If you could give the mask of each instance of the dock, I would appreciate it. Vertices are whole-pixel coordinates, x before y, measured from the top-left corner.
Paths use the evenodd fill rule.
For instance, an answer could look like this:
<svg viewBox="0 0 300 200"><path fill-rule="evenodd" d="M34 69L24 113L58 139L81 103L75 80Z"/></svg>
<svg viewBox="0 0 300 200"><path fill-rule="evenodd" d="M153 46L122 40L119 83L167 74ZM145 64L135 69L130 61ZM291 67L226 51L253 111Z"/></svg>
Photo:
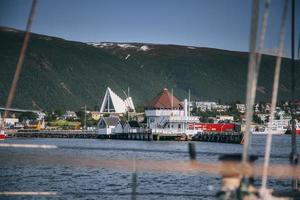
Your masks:
<svg viewBox="0 0 300 200"><path fill-rule="evenodd" d="M96 131L77 131L73 130L73 131L68 130L68 131L63 130L59 131L47 130L41 131L24 131L12 132L8 133L8 137L19 137L26 138L30 137L37 138L67 138L90 139L110 139L129 140L133 140L156 141L191 141L189 140L196 141L210 142L229 143L240 143L243 137L243 133L233 132L213 132L201 133L196 135L192 137L189 135L181 133L168 134L147 132L137 133L128 133L106 134L100 134Z"/></svg>
<svg viewBox="0 0 300 200"><path fill-rule="evenodd" d="M192 138L193 141L200 141L209 142L226 143L233 143L240 144L243 138L243 133L239 132L202 132L204 133L199 133Z"/></svg>

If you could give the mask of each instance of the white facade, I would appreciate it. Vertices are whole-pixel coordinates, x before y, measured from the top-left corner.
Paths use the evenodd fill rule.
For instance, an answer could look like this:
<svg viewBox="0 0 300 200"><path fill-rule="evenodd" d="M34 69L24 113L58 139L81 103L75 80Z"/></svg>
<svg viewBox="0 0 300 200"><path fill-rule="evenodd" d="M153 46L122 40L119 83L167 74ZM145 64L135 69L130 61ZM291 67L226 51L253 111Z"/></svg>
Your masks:
<svg viewBox="0 0 300 200"><path fill-rule="evenodd" d="M113 132L113 128L114 130L115 126L110 126L106 128L99 128L99 132L98 130L99 134L112 134Z"/></svg>
<svg viewBox="0 0 300 200"><path fill-rule="evenodd" d="M101 113L126 113L127 111L130 112L135 112L135 108L131 97L128 97L124 100L123 100L115 93L108 87L105 94L100 110Z"/></svg>
<svg viewBox="0 0 300 200"><path fill-rule="evenodd" d="M236 104L236 106L237 110L241 113L245 113L246 108L245 104Z"/></svg>
<svg viewBox="0 0 300 200"><path fill-rule="evenodd" d="M216 121L217 123L221 121L234 121L234 117L233 116L225 115L217 115L216 117Z"/></svg>
<svg viewBox="0 0 300 200"><path fill-rule="evenodd" d="M208 111L215 109L217 107L217 103L215 102L200 101L196 101L195 103L195 107L200 109L201 111L205 111L210 110Z"/></svg>
<svg viewBox="0 0 300 200"><path fill-rule="evenodd" d="M120 121L119 122L115 128L114 127L113 133L124 133L124 126L126 124Z"/></svg>
<svg viewBox="0 0 300 200"><path fill-rule="evenodd" d="M100 134L111 134L113 133L115 128L118 124L120 120L119 119L118 117L105 117L101 119L98 124L99 131L97 132Z"/></svg>
<svg viewBox="0 0 300 200"><path fill-rule="evenodd" d="M188 128L188 124L191 123L195 123L199 122L199 121L198 117L190 116L188 116L189 114L187 107L187 102L185 99L184 104L184 109L176 109L178 110L172 109L161 109L145 110L145 114L147 118L147 127L151 129L153 134L154 133L173 134L187 134L192 135L196 134L196 130L189 130Z"/></svg>

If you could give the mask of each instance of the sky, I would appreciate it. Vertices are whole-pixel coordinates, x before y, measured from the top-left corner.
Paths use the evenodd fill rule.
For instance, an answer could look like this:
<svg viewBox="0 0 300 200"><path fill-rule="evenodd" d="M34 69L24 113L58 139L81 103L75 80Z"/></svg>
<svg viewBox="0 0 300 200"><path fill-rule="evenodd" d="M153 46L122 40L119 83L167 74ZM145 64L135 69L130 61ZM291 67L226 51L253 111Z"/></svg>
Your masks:
<svg viewBox="0 0 300 200"><path fill-rule="evenodd" d="M248 51L252 2L251 0L40 0L38 3L36 16L33 23L32 32L63 38L69 40L85 42L101 42L105 41L114 42L139 42L161 44L173 44L202 47L207 47L239 51ZM0 0L0 26L3 26L25 30L27 19L32 1L30 0ZM271 2L269 19L265 45L265 51L271 53L277 48L279 39L279 29L283 7L283 0L272 0ZM285 55L290 56L291 46L291 8L289 4L288 23L286 29ZM296 0L296 43L295 47L298 54L298 47L300 31L300 2ZM260 20L262 17L262 10L264 1L261 1L260 8Z"/></svg>

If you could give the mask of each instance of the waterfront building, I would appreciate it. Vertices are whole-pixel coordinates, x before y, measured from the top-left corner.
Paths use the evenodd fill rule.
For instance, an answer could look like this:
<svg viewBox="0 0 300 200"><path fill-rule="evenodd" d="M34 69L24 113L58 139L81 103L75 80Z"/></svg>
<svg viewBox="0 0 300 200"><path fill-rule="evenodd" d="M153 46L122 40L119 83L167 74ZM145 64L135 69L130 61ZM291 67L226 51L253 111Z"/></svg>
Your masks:
<svg viewBox="0 0 300 200"><path fill-rule="evenodd" d="M194 117L190 115L187 108L188 104L187 100L185 99L183 104L172 94L165 88L155 97L149 102L145 109L145 113L147 120L147 128L151 129L153 133L177 134L179 133L186 134L195 134L195 131L188 128L189 123L195 123L199 122L198 117Z"/></svg>
<svg viewBox="0 0 300 200"><path fill-rule="evenodd" d="M137 121L130 121L126 123L124 127L124 133L139 133L143 132L143 129Z"/></svg>
<svg viewBox="0 0 300 200"><path fill-rule="evenodd" d="M124 127L126 124L126 122L122 120L120 121L119 121L115 128L114 127L113 133L119 134L120 133L124 133Z"/></svg>
<svg viewBox="0 0 300 200"><path fill-rule="evenodd" d="M135 108L131 97L129 96L125 99L124 100L120 97L108 87L104 96L100 110L100 113L110 113L123 114L127 112L135 112Z"/></svg>
<svg viewBox="0 0 300 200"><path fill-rule="evenodd" d="M99 132L99 134L109 134L113 133L113 131L118 124L120 120L119 117L113 116L109 116L111 117L105 117L101 118L101 119L98 124Z"/></svg>

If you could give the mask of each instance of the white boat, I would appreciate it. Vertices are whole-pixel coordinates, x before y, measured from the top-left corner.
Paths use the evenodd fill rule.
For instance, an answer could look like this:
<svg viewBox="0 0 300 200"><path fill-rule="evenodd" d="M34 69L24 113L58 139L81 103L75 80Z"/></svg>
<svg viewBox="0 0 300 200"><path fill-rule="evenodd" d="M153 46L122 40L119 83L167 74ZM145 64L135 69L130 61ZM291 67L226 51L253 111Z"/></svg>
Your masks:
<svg viewBox="0 0 300 200"><path fill-rule="evenodd" d="M280 119L274 119L272 125L269 121L266 126L256 127L252 130L252 134L259 135L265 135L269 133L276 135L281 135L285 134L289 127L289 122L290 124L291 117L285 117L281 116Z"/></svg>

